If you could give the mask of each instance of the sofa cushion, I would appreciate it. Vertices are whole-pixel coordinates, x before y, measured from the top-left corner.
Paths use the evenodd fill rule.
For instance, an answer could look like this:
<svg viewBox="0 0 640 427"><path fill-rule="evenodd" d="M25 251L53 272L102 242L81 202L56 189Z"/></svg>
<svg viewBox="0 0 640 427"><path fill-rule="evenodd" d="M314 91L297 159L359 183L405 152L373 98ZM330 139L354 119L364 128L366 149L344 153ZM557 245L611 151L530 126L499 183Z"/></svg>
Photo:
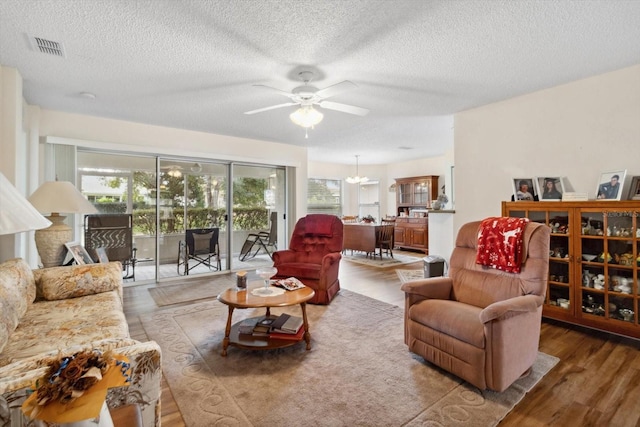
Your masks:
<svg viewBox="0 0 640 427"><path fill-rule="evenodd" d="M61 349L94 341L112 338L129 338L129 332L120 297L117 292L112 291L75 298L50 301L40 301L32 304L16 329L11 335L3 351L0 355L0 366L54 349Z"/></svg>
<svg viewBox="0 0 640 427"><path fill-rule="evenodd" d="M30 304L34 301L36 293L34 278L32 273L28 265L24 260L17 258L5 262L0 265L0 351L1 353L10 336L27 310Z"/></svg>
<svg viewBox="0 0 640 427"><path fill-rule="evenodd" d="M115 289L119 289L122 275L122 267L120 262L104 263L97 264L79 265L68 267L53 267L34 271L34 276L41 294L38 296L50 301L72 298L110 291Z"/></svg>

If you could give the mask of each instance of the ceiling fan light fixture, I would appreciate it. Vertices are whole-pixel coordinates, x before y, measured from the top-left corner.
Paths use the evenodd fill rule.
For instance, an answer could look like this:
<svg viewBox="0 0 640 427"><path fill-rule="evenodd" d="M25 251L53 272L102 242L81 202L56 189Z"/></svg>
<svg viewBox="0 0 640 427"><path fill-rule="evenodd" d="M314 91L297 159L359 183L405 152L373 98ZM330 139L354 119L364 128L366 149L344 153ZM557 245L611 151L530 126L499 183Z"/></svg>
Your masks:
<svg viewBox="0 0 640 427"><path fill-rule="evenodd" d="M166 173L170 176L176 178L180 178L182 175L181 171L175 166L174 166Z"/></svg>
<svg viewBox="0 0 640 427"><path fill-rule="evenodd" d="M356 175L352 177L353 176L350 176L345 179L346 182L352 184L358 184L366 182L370 180L365 176L360 177L359 173L359 164L358 160L360 155L356 155Z"/></svg>
<svg viewBox="0 0 640 427"><path fill-rule="evenodd" d="M321 122L323 118L323 114L312 107L313 106L307 105L309 106L303 106L291 114L290 113L290 118L292 122L304 128L312 128L316 125Z"/></svg>

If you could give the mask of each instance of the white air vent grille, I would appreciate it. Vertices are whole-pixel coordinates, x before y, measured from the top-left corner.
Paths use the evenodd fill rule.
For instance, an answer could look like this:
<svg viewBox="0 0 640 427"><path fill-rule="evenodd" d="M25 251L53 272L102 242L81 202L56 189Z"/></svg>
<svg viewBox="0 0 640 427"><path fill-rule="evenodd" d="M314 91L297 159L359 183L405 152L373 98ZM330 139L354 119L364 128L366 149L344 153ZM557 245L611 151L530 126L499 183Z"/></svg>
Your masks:
<svg viewBox="0 0 640 427"><path fill-rule="evenodd" d="M53 41L37 37L30 36L29 38L31 45L33 49L42 53L49 54L62 57L66 57L63 44L58 42Z"/></svg>

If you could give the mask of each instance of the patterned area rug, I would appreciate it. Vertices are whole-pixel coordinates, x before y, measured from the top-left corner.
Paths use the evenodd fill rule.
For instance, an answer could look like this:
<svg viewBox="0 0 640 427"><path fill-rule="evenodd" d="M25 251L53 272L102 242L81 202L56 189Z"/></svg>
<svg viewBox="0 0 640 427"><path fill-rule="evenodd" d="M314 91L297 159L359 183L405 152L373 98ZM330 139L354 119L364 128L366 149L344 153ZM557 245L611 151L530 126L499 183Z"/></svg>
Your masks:
<svg viewBox="0 0 640 427"><path fill-rule="evenodd" d="M402 284L403 283L410 281L424 278L424 271L421 269L416 270L396 269L396 272Z"/></svg>
<svg viewBox="0 0 640 427"><path fill-rule="evenodd" d="M398 254L394 253L393 259L385 255L381 259L378 257L374 258L368 257L363 253L354 253L352 256L349 250L344 254L342 255L343 259L348 261L370 266L383 268L386 267L397 266L405 264L409 264L422 261L423 256L413 256Z"/></svg>
<svg viewBox="0 0 640 427"><path fill-rule="evenodd" d="M308 352L302 342L284 349L264 351L249 351L231 347L226 358L220 355L228 307L215 300L141 315L142 324L149 338L158 342L163 350L163 372L186 424L190 427L220 425L249 426L285 426L309 424L316 426L426 426L495 426L557 362L557 358L540 353L530 375L519 380L503 393L483 392L411 354L403 342L403 309L343 289L329 306L307 305L313 346ZM234 311L234 321L265 314L263 308ZM299 307L272 308L272 314L285 312L299 315Z"/></svg>

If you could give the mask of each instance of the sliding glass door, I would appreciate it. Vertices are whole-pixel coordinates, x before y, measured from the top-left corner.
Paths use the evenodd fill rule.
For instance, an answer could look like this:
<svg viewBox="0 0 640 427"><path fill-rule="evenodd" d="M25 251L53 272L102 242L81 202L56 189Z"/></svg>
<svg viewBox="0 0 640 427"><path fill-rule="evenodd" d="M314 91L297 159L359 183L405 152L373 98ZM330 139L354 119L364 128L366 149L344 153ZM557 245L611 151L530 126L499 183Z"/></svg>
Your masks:
<svg viewBox="0 0 640 427"><path fill-rule="evenodd" d="M228 250L227 239L227 199L228 165L199 161L168 159L160 158L159 163L159 187L158 206L160 227L159 232L160 278L208 273L227 269L226 259Z"/></svg>
<svg viewBox="0 0 640 427"><path fill-rule="evenodd" d="M79 149L77 154L79 188L101 213L131 214L135 265L135 281L157 280L241 269L251 270L263 265L272 265L270 254L277 248L286 248L286 171L285 167L217 162L211 160L176 158L99 152ZM243 248L251 248L243 253Z"/></svg>
<svg viewBox="0 0 640 427"><path fill-rule="evenodd" d="M271 254L276 248L284 248L286 236L286 204L285 199L286 177L285 168L268 166L240 165L233 165L232 171L233 193L232 199L233 219L233 228L234 268L254 269L266 265L272 265Z"/></svg>

